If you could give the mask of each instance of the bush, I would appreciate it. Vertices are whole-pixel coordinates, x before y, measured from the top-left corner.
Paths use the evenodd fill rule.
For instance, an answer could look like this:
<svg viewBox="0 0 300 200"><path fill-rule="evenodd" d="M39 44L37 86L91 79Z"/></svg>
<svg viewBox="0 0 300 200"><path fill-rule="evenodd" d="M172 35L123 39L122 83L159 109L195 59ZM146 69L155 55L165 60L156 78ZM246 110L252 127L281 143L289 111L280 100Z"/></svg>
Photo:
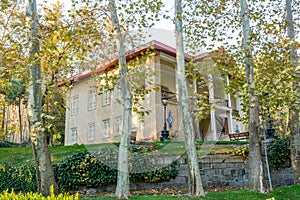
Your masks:
<svg viewBox="0 0 300 200"><path fill-rule="evenodd" d="M14 188L15 191L20 191L25 192L36 191L36 179L34 167L26 165L22 165L17 167L14 167L6 165L2 165L1 167L0 165L0 191L2 191L6 190L10 191Z"/></svg>
<svg viewBox="0 0 300 200"><path fill-rule="evenodd" d="M8 141L0 141L0 147L6 147L4 148L9 147L26 147L27 143L25 142L21 143L17 143Z"/></svg>
<svg viewBox="0 0 300 200"><path fill-rule="evenodd" d="M60 163L56 165L54 170L56 175L56 179L60 189L64 191L71 189L75 189L79 186L98 187L116 183L117 179L117 151L113 150L109 148L104 148L97 153L83 152L79 153ZM170 166L158 167L153 164L142 154L134 153L130 159L135 159L139 164L130 165L129 167L131 172L130 175L130 180L136 182L150 182L152 183L166 181L176 177L178 172L176 169L176 163L171 164ZM146 167L147 165L151 167L151 171L147 171L139 173L134 173L136 168Z"/></svg>
<svg viewBox="0 0 300 200"><path fill-rule="evenodd" d="M55 166L55 169L56 179L60 189L63 191L70 189L76 188L79 186L92 186L96 187L110 184L115 182L117 175L117 170L112 169L102 163L93 155L89 152L81 152L72 156L68 159L63 161Z"/></svg>
<svg viewBox="0 0 300 200"><path fill-rule="evenodd" d="M290 159L290 143L288 138L285 138L281 139L276 139L272 141L268 144L267 149L269 163L270 165L273 169L278 170L285 167L287 163Z"/></svg>
<svg viewBox="0 0 300 200"><path fill-rule="evenodd" d="M87 151L78 153L59 163L53 165L54 172L56 180L61 191L65 191L78 188L80 186L95 187L104 186L116 183L117 179L117 168L118 148L105 147L107 148L102 148L96 153L91 153ZM161 166L157 164L153 158L158 155L148 156L146 154L137 152L144 152L144 148L140 149L139 148L134 150L135 153L130 153L130 163L129 168L130 172L130 180L137 182L147 182L152 183L166 181L176 177L178 172L176 169L176 163L173 163L169 166ZM25 192L35 192L37 187L35 174L35 170L33 166L25 165L14 167L7 165L2 165L0 168L0 192L6 190L9 192L13 190Z"/></svg>
<svg viewBox="0 0 300 200"><path fill-rule="evenodd" d="M4 191L5 192L0 193L0 199L19 200L79 200L79 195L77 194L71 196L66 194L64 194L54 195L54 191L53 187L51 187L50 192L51 192L50 196L46 197L45 197L40 194L29 192L31 193L24 193L26 194L21 193L15 194L14 191L8 192L8 190Z"/></svg>
<svg viewBox="0 0 300 200"><path fill-rule="evenodd" d="M232 153L233 155L237 155L241 156L245 159L247 159L249 154L249 147L241 147L237 149L234 149Z"/></svg>

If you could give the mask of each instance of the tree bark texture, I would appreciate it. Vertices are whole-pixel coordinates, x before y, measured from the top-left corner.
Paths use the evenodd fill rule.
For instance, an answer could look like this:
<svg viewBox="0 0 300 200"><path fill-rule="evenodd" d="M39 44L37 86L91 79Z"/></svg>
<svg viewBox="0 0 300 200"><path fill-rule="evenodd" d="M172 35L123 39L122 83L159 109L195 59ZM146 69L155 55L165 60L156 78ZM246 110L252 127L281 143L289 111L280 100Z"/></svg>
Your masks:
<svg viewBox="0 0 300 200"><path fill-rule="evenodd" d="M18 98L18 109L19 123L20 138L20 141L22 144L23 140L23 133L22 129L23 129L22 123L22 119L21 104L21 98Z"/></svg>
<svg viewBox="0 0 300 200"><path fill-rule="evenodd" d="M40 50L38 31L37 4L36 0L27 0L26 5L26 15L31 18L32 25L31 46L31 57L33 61L30 66L30 79L29 86L28 109L28 113L30 121L31 131L31 137L34 156L35 159L36 175L38 186L38 192L47 197L50 193L50 186L54 186L54 192L58 194L58 188L55 179L49 152L48 147L46 140L46 136L43 132L41 115L42 113L42 91L41 87L42 81L41 68L39 56L39 48Z"/></svg>
<svg viewBox="0 0 300 200"><path fill-rule="evenodd" d="M252 57L252 50L250 44L250 29L249 14L248 9L247 0L240 0L240 5L242 22L243 42L243 48L246 55L246 78L248 86L249 98L249 155L248 159L249 165L249 170L248 185L249 189L260 192L261 193L265 193L264 178L264 174L262 158L261 149L261 143L259 133L259 120L258 99L255 94L255 90L254 67Z"/></svg>
<svg viewBox="0 0 300 200"><path fill-rule="evenodd" d="M185 72L184 48L183 45L182 20L182 7L181 0L175 0L175 23L176 45L177 72L177 83L179 102L180 107L182 115L182 120L184 127L185 143L185 147L187 155L188 164L189 172L189 182L188 187L189 191L189 195L196 196L205 196L202 184L200 173L199 164L196 152L195 136L193 124L193 120L190 112L189 99L186 81Z"/></svg>
<svg viewBox="0 0 300 200"><path fill-rule="evenodd" d="M123 198L127 199L130 197L129 176L128 153L128 149L130 142L131 129L132 119L132 97L127 78L127 71L125 49L124 42L124 38L121 31L116 9L115 0L110 0L109 3L111 17L112 23L117 35L116 39L118 51L119 65L119 74L120 84L124 102L123 121L123 125L121 139L119 148L118 159L118 172L117 185L115 194L118 199L122 199Z"/></svg>
<svg viewBox="0 0 300 200"><path fill-rule="evenodd" d="M291 101L290 118L290 138L291 158L293 175L295 184L300 184L300 131L299 112L299 108L300 106L298 102L298 105L296 101ZM293 19L292 6L291 4L292 0L286 0L286 18L287 30L288 36L291 41L290 50L290 58L293 65L293 74L294 78L293 85L293 90L297 92L296 93L298 101L299 103L300 95L300 88L299 84L300 80L300 76L299 72L295 71L299 63L298 62L298 58L296 48L293 42L295 42L294 22Z"/></svg>

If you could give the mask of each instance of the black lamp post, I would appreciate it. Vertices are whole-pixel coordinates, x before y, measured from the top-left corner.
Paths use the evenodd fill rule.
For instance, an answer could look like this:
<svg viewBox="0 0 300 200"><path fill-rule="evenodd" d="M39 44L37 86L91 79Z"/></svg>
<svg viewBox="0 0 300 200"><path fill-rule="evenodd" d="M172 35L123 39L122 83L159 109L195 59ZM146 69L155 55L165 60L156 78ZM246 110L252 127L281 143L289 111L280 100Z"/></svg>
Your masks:
<svg viewBox="0 0 300 200"><path fill-rule="evenodd" d="M266 122L266 128L265 133L267 141L268 140L274 139L275 138L274 134L275 130L272 126L273 126L273 120L271 120L270 112L269 107L268 105L267 109L268 113L268 118ZM268 93L266 92L265 91L264 95L266 99L266 103L268 103Z"/></svg>
<svg viewBox="0 0 300 200"><path fill-rule="evenodd" d="M164 122L163 131L162 129L161 134L160 141L165 141L170 140L169 135L169 131L167 130L166 119L166 107L168 103L168 96L164 95L163 97L162 95L161 101L162 99L162 103L164 107Z"/></svg>
<svg viewBox="0 0 300 200"><path fill-rule="evenodd" d="M276 137L274 135L275 129L272 127L273 121L269 119L268 121L267 119L267 129L265 130L266 132L266 139L273 139Z"/></svg>

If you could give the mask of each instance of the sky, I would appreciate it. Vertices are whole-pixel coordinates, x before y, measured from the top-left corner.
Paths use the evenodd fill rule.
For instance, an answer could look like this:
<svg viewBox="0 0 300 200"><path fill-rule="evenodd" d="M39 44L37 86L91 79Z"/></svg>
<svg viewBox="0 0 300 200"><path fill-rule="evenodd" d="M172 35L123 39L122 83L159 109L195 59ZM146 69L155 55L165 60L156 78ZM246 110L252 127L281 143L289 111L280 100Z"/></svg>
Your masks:
<svg viewBox="0 0 300 200"><path fill-rule="evenodd" d="M154 28L170 30L174 30L175 25L173 24L171 20L167 20L162 17L160 21L157 21L154 27ZM174 14L174 1L172 0L162 0L164 4L165 6L166 4L166 8L172 16L173 12ZM71 0L62 0L62 1L66 7L71 7ZM51 0L54 1L58 1L56 0Z"/></svg>

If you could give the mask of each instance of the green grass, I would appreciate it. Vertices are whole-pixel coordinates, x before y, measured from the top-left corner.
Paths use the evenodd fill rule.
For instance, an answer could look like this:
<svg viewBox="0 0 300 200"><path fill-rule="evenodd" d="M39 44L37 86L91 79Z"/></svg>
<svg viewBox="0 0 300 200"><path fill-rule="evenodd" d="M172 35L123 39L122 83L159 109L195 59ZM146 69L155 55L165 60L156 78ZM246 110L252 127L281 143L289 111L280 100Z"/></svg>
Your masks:
<svg viewBox="0 0 300 200"><path fill-rule="evenodd" d="M6 163L8 164L17 165L27 163L33 163L33 155L31 147L7 147L3 148L0 148L0 164ZM89 151L96 151L100 148L106 146L112 146L118 148L117 142L112 144L102 144L84 145L62 146L50 146L49 149L53 163L57 163L76 153L88 150ZM244 143L238 143L229 141L224 143L214 142L208 141L203 144L197 143L197 154L212 154L229 153L236 149L240 147L240 145L244 145ZM184 142L178 142L173 141L169 142L160 142L148 143L151 145L161 154L176 155L181 155L185 154Z"/></svg>
<svg viewBox="0 0 300 200"><path fill-rule="evenodd" d="M136 200L171 200L175 199L182 200L191 200L195 199L202 200L268 200L296 200L300 199L300 185L294 185L292 186L288 186L276 188L276 189L268 194L263 194L247 190L228 191L224 192L210 192L204 197L190 197L182 195L133 195L131 199ZM91 198L87 197L81 199L88 200L115 200L116 198L112 195L108 196L103 196Z"/></svg>

